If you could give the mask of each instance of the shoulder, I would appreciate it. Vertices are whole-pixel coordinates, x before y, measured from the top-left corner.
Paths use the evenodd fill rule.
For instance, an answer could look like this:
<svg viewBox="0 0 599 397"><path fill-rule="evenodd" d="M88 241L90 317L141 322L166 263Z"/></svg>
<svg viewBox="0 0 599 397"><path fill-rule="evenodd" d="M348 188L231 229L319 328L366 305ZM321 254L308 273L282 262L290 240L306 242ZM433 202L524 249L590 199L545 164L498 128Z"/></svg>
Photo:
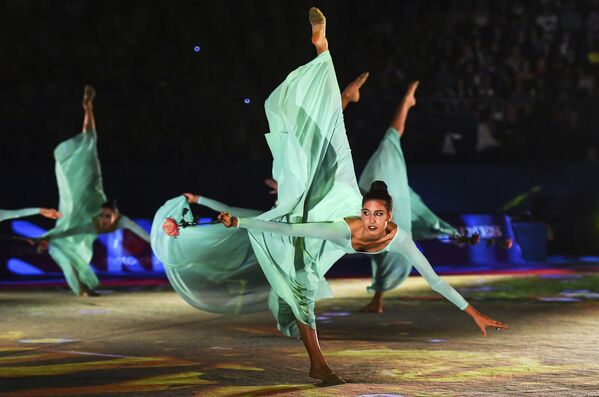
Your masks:
<svg viewBox="0 0 599 397"><path fill-rule="evenodd" d="M399 230L398 225L392 222L388 222L387 227L387 233L395 233Z"/></svg>
<svg viewBox="0 0 599 397"><path fill-rule="evenodd" d="M345 223L349 226L350 230L354 231L356 229L360 226L361 220L361 218L357 217L347 217L345 218L344 219Z"/></svg>

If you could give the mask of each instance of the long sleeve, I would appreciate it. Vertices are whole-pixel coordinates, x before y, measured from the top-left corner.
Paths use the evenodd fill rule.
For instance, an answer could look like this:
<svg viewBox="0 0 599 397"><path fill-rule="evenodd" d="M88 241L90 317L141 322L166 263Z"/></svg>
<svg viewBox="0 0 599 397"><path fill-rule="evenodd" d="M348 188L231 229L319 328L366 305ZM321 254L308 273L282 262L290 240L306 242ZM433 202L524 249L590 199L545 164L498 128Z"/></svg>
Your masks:
<svg viewBox="0 0 599 397"><path fill-rule="evenodd" d="M53 240L72 236L82 234L98 234L95 225L92 223L78 226L63 231L57 232L49 232L41 238L48 240Z"/></svg>
<svg viewBox="0 0 599 397"><path fill-rule="evenodd" d="M23 208L25 209L13 210L0 210L0 222L2 221L19 218L39 214L40 212L40 208Z"/></svg>
<svg viewBox="0 0 599 397"><path fill-rule="evenodd" d="M266 221L250 218L238 218L238 227L247 229L258 230L287 236L312 238L330 241L343 247L347 246L349 239L349 231L344 220L333 222L300 223L296 224L270 221Z"/></svg>
<svg viewBox="0 0 599 397"><path fill-rule="evenodd" d="M128 229L137 235L144 240L149 243L151 239L149 234L140 226L135 222L129 218L121 214L119 221L119 227Z"/></svg>
<svg viewBox="0 0 599 397"><path fill-rule="evenodd" d="M396 232L404 235L397 236L389 248L389 252L399 253L409 259L413 265L423 277L434 291L438 292L463 311L469 304L456 290L438 276L424 255L420 251L412 239L404 232L400 229Z"/></svg>
<svg viewBox="0 0 599 397"><path fill-rule="evenodd" d="M199 197L198 204L209 208L215 211L220 212L228 212L234 216L245 217L255 217L263 213L263 211L234 207L229 206L221 202L201 196Z"/></svg>

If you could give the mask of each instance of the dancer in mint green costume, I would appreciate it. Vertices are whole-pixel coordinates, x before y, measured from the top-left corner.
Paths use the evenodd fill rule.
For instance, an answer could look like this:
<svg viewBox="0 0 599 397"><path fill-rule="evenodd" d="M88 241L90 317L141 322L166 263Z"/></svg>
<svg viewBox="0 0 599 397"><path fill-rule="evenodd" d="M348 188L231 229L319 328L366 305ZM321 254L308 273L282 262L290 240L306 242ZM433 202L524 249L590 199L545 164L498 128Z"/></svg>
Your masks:
<svg viewBox="0 0 599 397"><path fill-rule="evenodd" d="M184 192L185 197L181 196L167 201L157 212L154 218L151 235L153 251L164 265L166 273L173 288L186 302L200 310L223 314L238 314L262 311L268 308L268 299L271 288L259 266L246 231L228 229L219 224L196 225L189 205L196 203L218 212L226 211L244 217L256 217L264 211L234 207L206 197ZM178 222L178 235L176 239L170 238L161 227L168 217ZM317 299L332 297L328 283L322 278L319 285Z"/></svg>
<svg viewBox="0 0 599 397"><path fill-rule="evenodd" d="M41 215L47 218L54 219L60 218L61 214L54 209L46 208L23 208L25 209L13 210L4 210L0 209L0 222L7 220L16 219L29 216L36 215Z"/></svg>
<svg viewBox="0 0 599 397"><path fill-rule="evenodd" d="M38 239L41 248L49 247L49 253L62 270L69 286L76 295L90 296L96 294L92 291L100 284L90 265L93 252L93 242L99 234L112 232L118 228L127 228L148 242L151 238L146 231L129 218L119 213L116 207L108 203L103 187L101 172L96 143L97 137L93 112L93 98L95 93L92 87L86 86L83 104L85 114L83 132L59 144L54 150L55 168L59 193L59 209L62 214L55 227Z"/></svg>
<svg viewBox="0 0 599 397"><path fill-rule="evenodd" d="M407 168L401 144L401 138L405 130L405 124L409 110L416 104L414 95L418 85L417 80L410 85L405 96L398 107L390 126L387 130L378 148L368 162L359 179L359 186L362 193L367 192L374 181L379 180L385 181L389 187L389 191L394 203L394 219L398 226L416 240L432 239L441 237L456 238L460 234L454 227L440 218L429 209L418 194L411 189L408 183ZM364 311L382 313L383 309L382 305L383 293L397 287L404 282L411 272L412 265L405 256L387 252L376 255L371 258L373 281L367 290L375 292L372 301L362 309ZM350 102L358 102L360 97L359 90L368 77L368 73L364 73L346 87L342 94L342 103L343 111Z"/></svg>
<svg viewBox="0 0 599 397"><path fill-rule="evenodd" d="M407 256L432 287L460 308L470 314L484 333L487 326L506 327L503 324L480 314L473 308L452 288L435 274L427 260L419 251L408 234L395 225L388 222L391 218L391 200L385 188L386 200L381 200L380 195L363 201L357 185L343 120L339 90L325 34L325 18L319 10L312 8L309 15L313 33L312 40L319 54L314 60L290 73L282 84L267 99L265 106L271 132L266 136L273 155L273 176L279 183L278 207L256 218L237 218L223 212L218 218L228 227L235 226L247 229L256 255L277 299L270 302L280 331L290 336L301 336L311 360L310 376L329 384L345 383L328 365L319 347L314 316L314 296L317 283L336 260L346 253L369 253L392 252Z"/></svg>
<svg viewBox="0 0 599 397"><path fill-rule="evenodd" d="M196 225L189 204L196 203L218 211L225 211L250 217L259 215L262 211L232 207L205 197L187 193L168 201L157 211L152 224L151 237L152 248L156 256L163 264L171 285L180 296L191 305L201 310L224 314L232 314L247 313L266 310L270 286L261 271L245 230L235 229L228 229L219 224ZM167 218L174 219L179 225L177 238L167 236L161 226Z"/></svg>

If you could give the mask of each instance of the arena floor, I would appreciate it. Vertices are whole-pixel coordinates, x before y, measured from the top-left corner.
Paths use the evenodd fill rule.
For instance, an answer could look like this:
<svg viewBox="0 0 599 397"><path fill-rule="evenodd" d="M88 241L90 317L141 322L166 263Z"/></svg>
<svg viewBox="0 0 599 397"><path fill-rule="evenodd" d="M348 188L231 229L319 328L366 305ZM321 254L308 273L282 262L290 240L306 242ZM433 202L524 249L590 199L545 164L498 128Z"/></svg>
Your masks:
<svg viewBox="0 0 599 397"><path fill-rule="evenodd" d="M484 339L470 318L429 290L420 277L411 277L403 287L388 295L384 314L361 314L357 310L368 302L367 279L338 279L331 282L336 298L322 301L317 305L321 343L326 356L339 375L347 379L348 385L323 387L307 376L308 360L301 341L280 337L269 312L229 317L200 312L183 302L168 286L112 287L96 298L78 298L61 288L31 289L4 289L0 291L0 396L38 397L49 396L323 396L599 396L599 273L585 272L554 274L550 272L542 275L451 276L444 278L455 286L482 312L507 323L512 328L507 331L490 330Z"/></svg>

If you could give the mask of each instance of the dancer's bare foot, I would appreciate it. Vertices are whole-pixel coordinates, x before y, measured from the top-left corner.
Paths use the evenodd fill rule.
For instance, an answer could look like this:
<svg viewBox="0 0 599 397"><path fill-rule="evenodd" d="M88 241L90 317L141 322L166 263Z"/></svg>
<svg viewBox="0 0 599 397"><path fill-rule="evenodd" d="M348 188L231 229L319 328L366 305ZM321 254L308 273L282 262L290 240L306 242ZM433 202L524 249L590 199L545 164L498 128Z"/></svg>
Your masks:
<svg viewBox="0 0 599 397"><path fill-rule="evenodd" d="M353 81L343 90L342 97L342 105L344 110L348 103L353 102L358 102L360 99L360 89L369 77L369 73L365 72L360 75Z"/></svg>
<svg viewBox="0 0 599 397"><path fill-rule="evenodd" d="M80 286L80 294L78 294L82 297L96 297L100 295L95 291L83 284L83 285Z"/></svg>
<svg viewBox="0 0 599 397"><path fill-rule="evenodd" d="M312 44L316 47L317 55L328 50L328 42L326 38L326 18L322 12L316 7L312 7L309 11L309 19L312 29L312 35L311 40Z"/></svg>
<svg viewBox="0 0 599 397"><path fill-rule="evenodd" d="M414 96L419 84L419 81L413 81L409 86L397 109L391 124L391 127L397 130L401 138L403 134L405 129L405 122L406 122L408 113L411 107L415 106L416 103L415 96Z"/></svg>
<svg viewBox="0 0 599 397"><path fill-rule="evenodd" d="M83 108L86 109L93 107L93 102L96 93L94 88L90 85L85 85L84 89L83 104Z"/></svg>
<svg viewBox="0 0 599 397"><path fill-rule="evenodd" d="M379 291L376 291L370 303L362 308L362 309L359 310L362 312L367 312L380 314L383 313L383 292Z"/></svg>
<svg viewBox="0 0 599 397"><path fill-rule="evenodd" d="M409 86L407 91L404 97L402 102L409 108L410 108L416 105L415 94L419 84L419 81L413 81Z"/></svg>
<svg viewBox="0 0 599 397"><path fill-rule="evenodd" d="M319 369L313 368L310 369L309 376L317 380L321 380L323 385L338 385L347 383L345 380L336 375L332 369L328 367L317 368Z"/></svg>
<svg viewBox="0 0 599 397"><path fill-rule="evenodd" d="M383 308L381 303L376 302L373 300L368 304L360 309L360 312L374 313L381 314L383 313Z"/></svg>

